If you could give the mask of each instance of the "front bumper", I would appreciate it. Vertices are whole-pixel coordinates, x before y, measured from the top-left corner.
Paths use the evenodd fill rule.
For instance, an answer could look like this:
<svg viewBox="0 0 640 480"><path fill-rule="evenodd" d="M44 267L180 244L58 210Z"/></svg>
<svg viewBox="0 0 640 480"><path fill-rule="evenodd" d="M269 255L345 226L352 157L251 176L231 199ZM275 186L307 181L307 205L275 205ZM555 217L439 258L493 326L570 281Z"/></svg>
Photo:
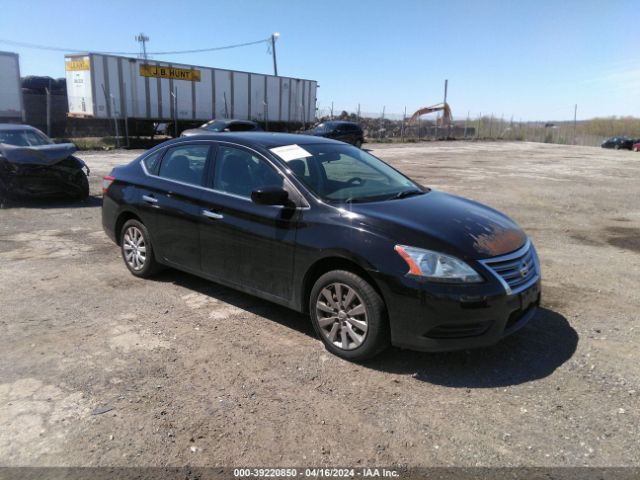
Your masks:
<svg viewBox="0 0 640 480"><path fill-rule="evenodd" d="M442 285L420 282L406 278L397 278L380 275L376 280L383 292L388 311L393 345L414 350L435 352L484 347L494 344L523 327L535 316L541 297L541 282L539 277L525 290L516 294L507 294L502 286L494 282L472 286Z"/></svg>

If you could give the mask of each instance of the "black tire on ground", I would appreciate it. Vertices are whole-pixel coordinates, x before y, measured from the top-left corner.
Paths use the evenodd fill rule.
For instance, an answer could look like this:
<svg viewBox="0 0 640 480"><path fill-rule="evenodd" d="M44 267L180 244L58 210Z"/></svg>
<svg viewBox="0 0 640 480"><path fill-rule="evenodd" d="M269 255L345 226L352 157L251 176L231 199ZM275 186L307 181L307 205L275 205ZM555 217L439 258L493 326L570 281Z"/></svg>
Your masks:
<svg viewBox="0 0 640 480"><path fill-rule="evenodd" d="M81 171L79 176L78 183L79 188L78 193L76 198L80 200L84 200L88 198L90 193L90 189L89 184L88 177Z"/></svg>
<svg viewBox="0 0 640 480"><path fill-rule="evenodd" d="M6 205L7 207L8 201L8 197L7 190L2 181L1 179L0 181L0 209L5 208Z"/></svg>
<svg viewBox="0 0 640 480"><path fill-rule="evenodd" d="M125 264L131 273L135 276L142 278L148 278L152 276L162 269L162 266L156 261L153 250L148 231L144 224L137 220L132 219L125 222L121 230L120 241L121 253ZM137 231L142 236L142 243L137 242L138 248L144 246L144 260L138 269L127 259L127 255L131 253L131 250L127 251L127 245L131 246L131 241L135 241L132 234Z"/></svg>
<svg viewBox="0 0 640 480"><path fill-rule="evenodd" d="M363 361L376 355L389 346L390 342L389 324L385 305L383 300L376 290L365 280L352 272L341 270L335 270L326 273L319 278L312 289L309 301L309 311L314 329L319 337L330 352L345 359L353 361ZM336 346L328 337L329 333L321 328L319 321L325 319L324 315L332 315L319 310L319 302L325 303L322 307L326 307L326 297L321 297L322 293L327 288L331 289L334 284L341 284L341 293L345 286L353 290L357 296L356 301L361 299L366 312L366 317L359 317L365 319L367 329L361 344L354 348L346 349ZM347 295L346 291L342 296L339 309L348 309L342 302L346 300ZM340 328L340 334L336 334L336 341L343 330L339 320L335 320L336 329ZM324 329L332 329L333 325L326 324ZM349 327L353 330L353 322ZM332 298L337 301L337 295Z"/></svg>

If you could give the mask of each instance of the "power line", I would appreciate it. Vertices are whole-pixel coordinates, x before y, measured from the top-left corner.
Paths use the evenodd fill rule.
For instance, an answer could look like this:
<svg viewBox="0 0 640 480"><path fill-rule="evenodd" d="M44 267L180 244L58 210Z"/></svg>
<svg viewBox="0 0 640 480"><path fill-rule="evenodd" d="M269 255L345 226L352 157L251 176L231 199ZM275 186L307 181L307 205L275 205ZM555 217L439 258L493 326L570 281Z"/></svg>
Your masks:
<svg viewBox="0 0 640 480"><path fill-rule="evenodd" d="M265 43L271 42L271 36L265 39L249 42L224 46L189 50L154 52L147 52L148 55L173 55L193 53L198 53L230 49ZM54 47L36 44L31 43L0 39L0 43L27 48L52 51L69 52L79 52L90 51L86 49L72 48ZM138 55L139 52L105 51L94 51L94 53L109 55Z"/></svg>

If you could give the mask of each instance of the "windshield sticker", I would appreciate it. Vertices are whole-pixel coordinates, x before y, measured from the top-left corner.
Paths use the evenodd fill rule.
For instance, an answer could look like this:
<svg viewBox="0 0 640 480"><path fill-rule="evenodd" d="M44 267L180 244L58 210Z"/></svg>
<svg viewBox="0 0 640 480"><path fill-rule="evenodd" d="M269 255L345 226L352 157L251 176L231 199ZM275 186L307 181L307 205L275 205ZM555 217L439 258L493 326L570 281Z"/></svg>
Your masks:
<svg viewBox="0 0 640 480"><path fill-rule="evenodd" d="M291 145L283 146L270 149L271 152L279 156L283 160L287 162L292 160L304 158L313 156L313 155L296 144Z"/></svg>

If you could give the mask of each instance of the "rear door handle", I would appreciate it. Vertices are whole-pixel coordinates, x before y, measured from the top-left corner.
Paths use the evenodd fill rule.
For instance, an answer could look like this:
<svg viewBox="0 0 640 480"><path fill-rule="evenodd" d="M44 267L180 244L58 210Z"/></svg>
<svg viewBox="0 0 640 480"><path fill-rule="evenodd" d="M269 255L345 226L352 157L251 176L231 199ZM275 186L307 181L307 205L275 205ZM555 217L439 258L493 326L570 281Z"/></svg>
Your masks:
<svg viewBox="0 0 640 480"><path fill-rule="evenodd" d="M154 197L149 195L143 195L142 198L144 201L153 204L155 204L159 201Z"/></svg>
<svg viewBox="0 0 640 480"><path fill-rule="evenodd" d="M223 217L223 215L218 213L213 212L209 210L202 210L202 215L208 218L215 219L222 219Z"/></svg>

